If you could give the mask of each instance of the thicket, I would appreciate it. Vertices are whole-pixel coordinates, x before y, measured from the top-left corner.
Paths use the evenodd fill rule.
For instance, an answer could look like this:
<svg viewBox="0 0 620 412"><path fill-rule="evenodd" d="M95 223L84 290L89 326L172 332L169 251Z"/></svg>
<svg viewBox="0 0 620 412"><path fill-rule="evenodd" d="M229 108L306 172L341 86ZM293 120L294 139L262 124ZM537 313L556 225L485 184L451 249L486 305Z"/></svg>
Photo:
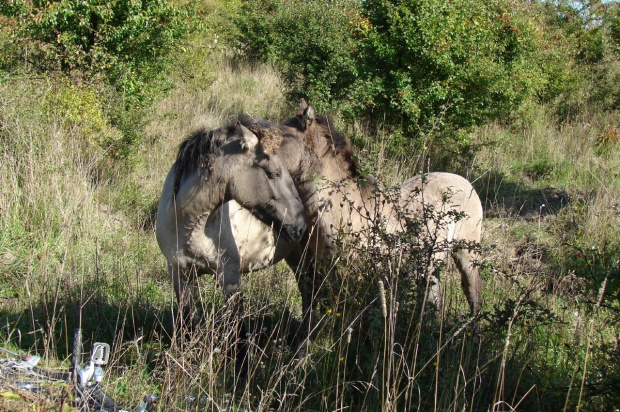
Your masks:
<svg viewBox="0 0 620 412"><path fill-rule="evenodd" d="M524 104L550 104L552 110L565 115L573 114L584 108L586 103L599 103L609 110L617 107L617 90L613 80L617 77L618 28L618 8L616 3L588 2L526 2L503 0L484 2L471 0L441 1L431 0L311 1L250 0L244 3L237 19L243 47L257 60L273 62L284 74L293 97L306 96L320 108L336 108L350 119L370 119L397 130L392 138L418 142L427 134L440 132L443 142L468 143L464 131L493 120L509 122Z"/></svg>
<svg viewBox="0 0 620 412"><path fill-rule="evenodd" d="M147 0L135 1L65 0L39 1L17 0L0 4L0 23L2 27L0 42L4 47L0 55L0 74L7 78L16 72L35 73L56 78L58 85L46 95L50 103L49 108L66 121L75 122L88 128L85 132L112 158L128 158L140 140L139 133L143 111L166 84L161 75L169 65L173 50L178 47L180 39L186 37L196 26L196 14L191 4L179 6L165 0ZM104 122L121 131L114 136L106 132ZM86 117L96 112L90 126Z"/></svg>

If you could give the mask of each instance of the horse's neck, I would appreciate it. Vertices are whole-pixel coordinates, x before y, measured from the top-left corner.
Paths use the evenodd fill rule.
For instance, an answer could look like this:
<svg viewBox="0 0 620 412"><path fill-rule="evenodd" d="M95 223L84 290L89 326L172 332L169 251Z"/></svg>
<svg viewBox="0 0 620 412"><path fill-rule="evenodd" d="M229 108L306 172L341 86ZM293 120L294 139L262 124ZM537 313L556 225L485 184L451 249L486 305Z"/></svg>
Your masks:
<svg viewBox="0 0 620 412"><path fill-rule="evenodd" d="M357 178L352 178L343 166L334 162L322 162L321 167L308 173L309 178L301 188L300 194L305 201L305 206L311 221L315 226L318 248L317 253L328 252L334 238L344 234L365 232L374 225L378 224L383 217L388 216L392 213L392 205L383 194L378 192L374 184L362 182Z"/></svg>
<svg viewBox="0 0 620 412"><path fill-rule="evenodd" d="M197 243L204 235L204 228L210 216L224 201L225 187L221 184L213 184L217 180L212 178L206 182L199 173L194 173L183 186L176 197L176 217L179 229L185 233L185 242L190 243Z"/></svg>

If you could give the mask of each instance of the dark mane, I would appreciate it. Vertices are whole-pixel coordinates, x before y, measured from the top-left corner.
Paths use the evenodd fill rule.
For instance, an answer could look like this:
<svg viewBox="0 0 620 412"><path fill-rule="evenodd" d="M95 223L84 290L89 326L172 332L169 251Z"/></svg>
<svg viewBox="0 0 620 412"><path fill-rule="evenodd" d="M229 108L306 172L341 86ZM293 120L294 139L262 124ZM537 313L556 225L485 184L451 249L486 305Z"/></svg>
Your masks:
<svg viewBox="0 0 620 412"><path fill-rule="evenodd" d="M206 128L200 128L194 131L180 144L175 164L175 173L174 194L178 193L181 179L185 173L190 173L200 168L206 172L213 161L213 158L220 154L222 146L229 140L229 137L234 135L233 131L234 127L232 124L221 128L207 130Z"/></svg>

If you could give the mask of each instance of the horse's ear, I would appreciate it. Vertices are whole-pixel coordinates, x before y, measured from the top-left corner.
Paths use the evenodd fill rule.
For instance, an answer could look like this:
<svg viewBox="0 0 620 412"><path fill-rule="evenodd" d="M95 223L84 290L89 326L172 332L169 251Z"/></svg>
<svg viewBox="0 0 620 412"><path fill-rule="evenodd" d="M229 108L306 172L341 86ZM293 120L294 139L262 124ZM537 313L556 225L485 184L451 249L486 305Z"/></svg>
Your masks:
<svg viewBox="0 0 620 412"><path fill-rule="evenodd" d="M311 124L315 119L315 112L312 106L308 105L307 106L304 111L302 117L302 127L303 127L305 131Z"/></svg>
<svg viewBox="0 0 620 412"><path fill-rule="evenodd" d="M300 101L298 112L300 114L301 114L305 111L308 106L308 105L304 98L301 98Z"/></svg>
<svg viewBox="0 0 620 412"><path fill-rule="evenodd" d="M241 146L244 151L249 151L255 148L259 141L256 135L238 121L237 120L236 127L241 136Z"/></svg>

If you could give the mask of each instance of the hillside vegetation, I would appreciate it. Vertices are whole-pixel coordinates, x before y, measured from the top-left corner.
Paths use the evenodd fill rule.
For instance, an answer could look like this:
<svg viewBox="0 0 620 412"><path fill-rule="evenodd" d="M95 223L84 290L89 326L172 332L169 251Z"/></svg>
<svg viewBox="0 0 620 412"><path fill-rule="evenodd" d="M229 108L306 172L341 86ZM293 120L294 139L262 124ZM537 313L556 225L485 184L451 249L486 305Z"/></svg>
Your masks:
<svg viewBox="0 0 620 412"><path fill-rule="evenodd" d="M68 367L73 329L83 327L86 345L98 340L112 344L113 357L104 388L123 402L136 406L144 393L161 393L158 410L259 411L463 411L616 411L620 406L620 8L617 2L429 0L273 0L181 1L18 0L0 3L0 346L41 355L47 365ZM221 126L244 111L280 122L294 115L300 96L334 119L341 132L352 140L362 176L371 173L386 187L425 171L448 171L466 176L475 186L485 206L481 269L484 303L478 336L468 326L468 309L453 268L445 267L445 309L441 316L425 315L415 283L422 250L395 249L388 256L375 250L328 272L317 311L322 325L304 363L294 361L295 333L301 319L301 300L291 270L284 264L243 277L251 359L250 380L235 391L234 362L227 355L231 337L226 304L213 278L201 281L204 321L190 342L180 345L173 333L174 292L153 232L160 189L182 139L197 125ZM57 399L22 398L21 410L59 410ZM7 402L0 393L0 410L15 410Z"/></svg>

